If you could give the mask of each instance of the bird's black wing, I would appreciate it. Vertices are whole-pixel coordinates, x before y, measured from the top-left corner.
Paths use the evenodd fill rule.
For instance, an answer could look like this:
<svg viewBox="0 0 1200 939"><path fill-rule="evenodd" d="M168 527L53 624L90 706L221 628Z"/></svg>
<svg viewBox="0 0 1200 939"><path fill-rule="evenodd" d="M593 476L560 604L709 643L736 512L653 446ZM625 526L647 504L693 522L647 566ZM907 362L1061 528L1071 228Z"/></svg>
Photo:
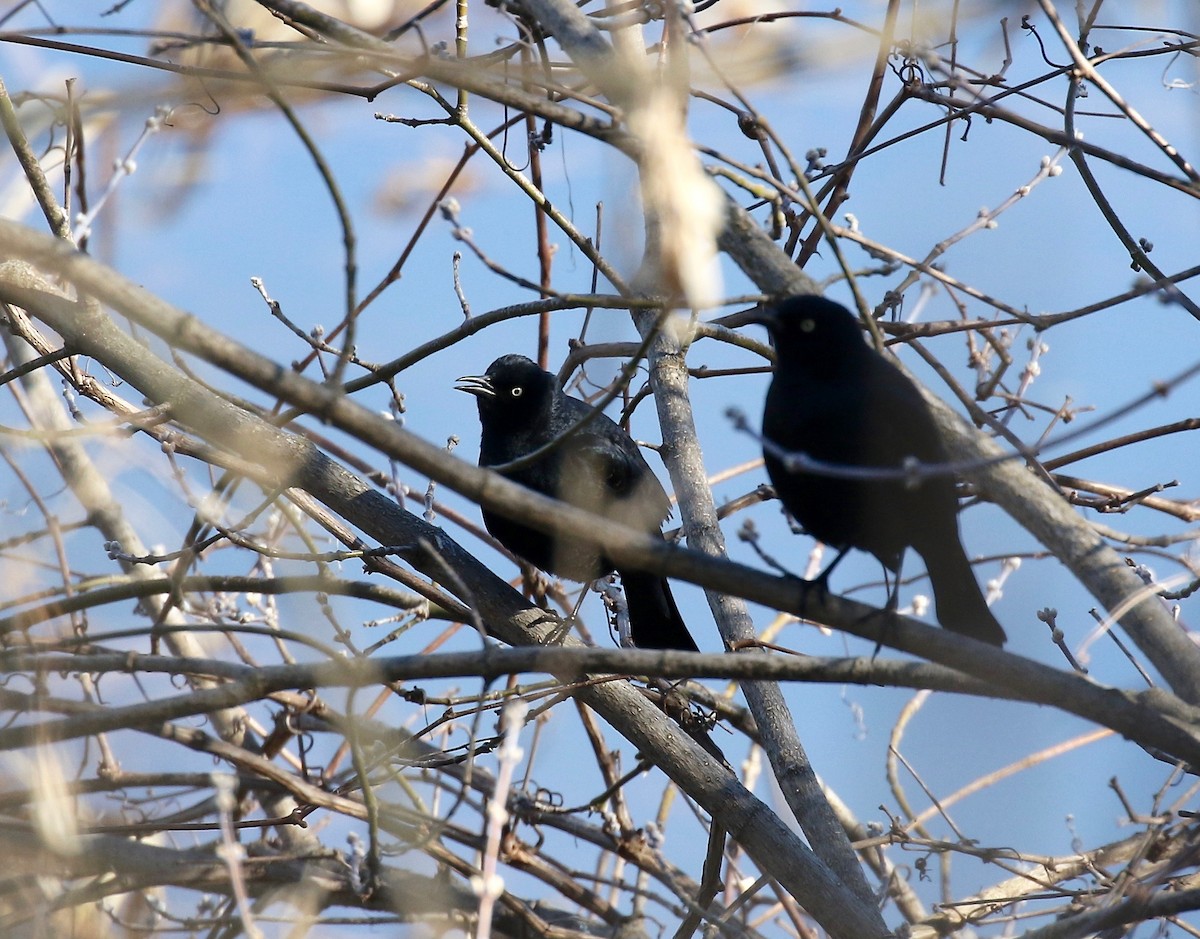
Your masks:
<svg viewBox="0 0 1200 939"><path fill-rule="evenodd" d="M641 531L657 531L670 513L671 504L666 492L630 438L614 439L611 434L584 432L576 434L563 442L561 460L560 499Z"/></svg>
<svg viewBox="0 0 1200 939"><path fill-rule="evenodd" d="M883 358L873 358L864 386L868 389L863 406L869 419L867 423L868 430L863 439L868 465L898 465L911 456L923 463L937 463L946 461L945 448L922 394L909 378L893 363Z"/></svg>
<svg viewBox="0 0 1200 939"><path fill-rule="evenodd" d="M594 432L583 431L564 441L561 459L561 499L647 534L659 535L662 523L670 513L670 501L663 487L642 456L635 442L612 422L596 424L602 417L598 415L593 421ZM625 590L633 643L641 648L698 650L682 618L667 581L656 574L620 566L618 570ZM607 568L615 565L603 559L600 566Z"/></svg>
<svg viewBox="0 0 1200 939"><path fill-rule="evenodd" d="M855 434L858 466L900 469L911 459L923 464L944 464L948 458L939 433L920 390L898 368L885 359L873 356L859 381L861 414ZM866 548L893 570L906 545L924 545L928 540L957 542L957 499L953 475L926 475L916 479L891 478L859 483L854 500L862 527L855 545Z"/></svg>

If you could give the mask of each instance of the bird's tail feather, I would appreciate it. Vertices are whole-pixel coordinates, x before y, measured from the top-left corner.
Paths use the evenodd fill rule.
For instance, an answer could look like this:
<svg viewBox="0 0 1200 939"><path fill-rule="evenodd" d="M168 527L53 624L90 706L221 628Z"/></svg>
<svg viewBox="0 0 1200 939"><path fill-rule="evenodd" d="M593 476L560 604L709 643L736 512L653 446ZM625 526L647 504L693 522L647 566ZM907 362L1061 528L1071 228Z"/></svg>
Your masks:
<svg viewBox="0 0 1200 939"><path fill-rule="evenodd" d="M630 630L636 647L647 649L675 649L685 651L699 651L682 619L667 581L662 577L642 571L622 570L620 572L629 611Z"/></svg>
<svg viewBox="0 0 1200 939"><path fill-rule="evenodd" d="M945 628L996 646L1002 646L1007 638L1005 632L987 606L972 569L956 538L952 544L947 543L943 548L924 557L932 583L938 621Z"/></svg>

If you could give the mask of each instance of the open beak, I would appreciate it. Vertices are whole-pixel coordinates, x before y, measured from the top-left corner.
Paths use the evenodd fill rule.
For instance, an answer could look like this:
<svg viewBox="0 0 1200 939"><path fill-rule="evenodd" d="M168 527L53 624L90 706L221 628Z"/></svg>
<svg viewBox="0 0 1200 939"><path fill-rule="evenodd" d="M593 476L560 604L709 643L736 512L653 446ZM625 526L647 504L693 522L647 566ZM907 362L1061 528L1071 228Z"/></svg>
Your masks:
<svg viewBox="0 0 1200 939"><path fill-rule="evenodd" d="M495 397L496 393L490 378L486 375L468 376L458 377L454 386L455 390L463 391L478 397Z"/></svg>

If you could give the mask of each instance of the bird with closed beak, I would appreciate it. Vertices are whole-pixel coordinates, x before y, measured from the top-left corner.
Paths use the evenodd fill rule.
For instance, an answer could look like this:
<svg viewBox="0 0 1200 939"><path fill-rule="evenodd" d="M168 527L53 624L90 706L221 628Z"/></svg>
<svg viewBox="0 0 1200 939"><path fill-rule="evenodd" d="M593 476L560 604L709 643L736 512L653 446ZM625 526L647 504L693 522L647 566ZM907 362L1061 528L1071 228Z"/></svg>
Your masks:
<svg viewBox="0 0 1200 939"><path fill-rule="evenodd" d="M945 628L1000 647L1007 637L985 602L961 543L957 519L958 503L953 476L936 472L909 473L914 462L923 468L948 463L948 457L930 411L918 388L897 366L864 342L857 319L843 306L816 295L798 295L757 311L751 321L766 326L775 345L776 363L763 414L764 463L783 506L807 532L839 553L818 580L824 585L834 567L851 547L870 552L898 579L904 553L910 546L924 559L932 585L938 621ZM804 466L791 455L803 454L826 467ZM836 469L885 471L876 477L864 473L838 475ZM895 604L895 587L888 603Z"/></svg>

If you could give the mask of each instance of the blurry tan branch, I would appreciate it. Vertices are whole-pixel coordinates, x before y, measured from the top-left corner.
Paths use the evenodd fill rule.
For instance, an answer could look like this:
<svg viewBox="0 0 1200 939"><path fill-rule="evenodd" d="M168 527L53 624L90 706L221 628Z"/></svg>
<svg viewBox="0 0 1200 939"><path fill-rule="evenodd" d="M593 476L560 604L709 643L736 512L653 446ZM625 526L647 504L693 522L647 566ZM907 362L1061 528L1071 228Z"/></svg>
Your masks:
<svg viewBox="0 0 1200 939"><path fill-rule="evenodd" d="M606 142L622 152L631 152L637 148L630 135L609 121L590 116L548 97L534 93L506 80L475 61L462 62L452 59L406 56L374 37L362 33L374 44L369 49L349 45L350 52L340 50L323 53L331 57L353 54L363 67L393 71L398 76L373 85L315 81L289 74L271 76L272 82L281 88L311 89L373 100L388 89L422 77L471 92L494 102L550 120L560 126ZM244 71L175 64L158 59L121 53L15 33L0 33L0 44L7 43L50 47L84 56L98 56L207 81L228 81L254 88L263 86L262 79ZM335 19L310 11L315 22L345 26Z"/></svg>
<svg viewBox="0 0 1200 939"><path fill-rule="evenodd" d="M115 835L83 835L78 840L78 852L68 857L50 850L34 832L22 832L10 827L0 834L0 849L18 853L30 867L48 877L97 878L95 899L124 892L138 885L173 885L225 895L231 888L226 866L206 848L175 849ZM243 875L252 896L277 902L283 889L292 886L319 897L318 908L350 905L357 909L372 909L389 912L404 911L415 918L453 913L469 917L478 902L472 894L441 876L430 878L397 869L384 871L376 893L364 897L341 858L320 859L315 857L288 858L272 856L254 859L244 865ZM522 919L508 911L497 915L508 927L521 932Z"/></svg>
<svg viewBox="0 0 1200 939"><path fill-rule="evenodd" d="M367 55L366 61L381 67L388 67L407 74L371 91L371 97L390 85L421 75L530 113L553 120L556 124L606 140L620 148L628 136L609 123L595 120L524 89L493 77L477 60L464 62L448 57L429 56L419 59L400 56L392 45L333 17L327 16L302 3L291 0L256 0L260 5L283 14L347 48ZM525 78L534 85L540 82L540 75L532 73ZM601 54L599 59L602 64L607 60ZM593 80L597 77L585 69Z"/></svg>
<svg viewBox="0 0 1200 939"><path fill-rule="evenodd" d="M723 194L703 170L687 136L683 114L676 100L666 89L655 89L647 93L627 115L628 126L640 142L639 175L648 232L645 256L636 281L673 305L695 310L711 307L720 301L721 279L716 260L716 238L723 224Z"/></svg>
<svg viewBox="0 0 1200 939"><path fill-rule="evenodd" d="M118 543L128 551L145 553L146 549L139 532L114 494L105 475L79 440L64 435L46 444L64 481L86 512L89 521L108 541ZM154 624L170 630L164 641L171 650L181 656L198 656L204 651L195 634L187 629L188 619L180 610L174 591L145 597L144 609ZM70 431L74 425L59 396L51 387L47 371L38 371L23 376L20 380L31 404L29 419L34 426L43 431ZM213 709L210 713L213 726L226 742L239 743L252 736L247 727L247 714L238 707ZM4 341L12 361L18 365L32 357L35 348L21 338L19 325L4 333ZM122 561L126 576L134 583L164 582L162 574L144 566ZM282 832L281 840L293 849L316 844L311 832L295 829ZM272 794L263 800L264 808L279 814L287 814L295 807L285 795ZM109 755L107 745L101 737L104 772L119 773L120 767ZM190 676L193 686L203 690L211 683L202 676ZM31 277L27 283L41 290L45 286L38 277ZM68 593L74 588L73 579L65 578L64 588ZM24 333L35 334L32 324L26 323ZM94 302L88 300L81 303L83 309ZM86 688L91 677L82 676ZM120 409L132 411L123 401ZM65 248L67 243L59 239L57 244ZM34 335L34 339L44 344L42 337Z"/></svg>
<svg viewBox="0 0 1200 939"><path fill-rule="evenodd" d="M143 541L82 442L76 438L60 435L51 438L47 445L66 484L75 494L97 528L109 541L119 543L135 553L147 553ZM24 375L20 380L28 394L32 405L31 420L41 431L70 431L74 426L44 371ZM157 597L147 600L147 607L156 622L173 625L183 625L184 621L172 600L161 601ZM216 724L232 739L241 739L243 722L240 715L227 712L217 716ZM192 636L184 632L172 636L169 643L178 654L200 655L201 647ZM5 341L11 356L18 364L32 356L32 349L18 338L6 331ZM135 581L160 580L161 574L143 566L125 562L125 574ZM67 248L69 243L58 240L57 245ZM40 278L32 281L41 288Z"/></svg>
<svg viewBox="0 0 1200 939"><path fill-rule="evenodd" d="M620 30L612 46L573 3L556 0L528 0L526 7L538 24L554 37L580 69L612 103L622 109L627 126L639 146L629 152L638 162L647 230L646 254L637 280L671 304L700 308L716 302L719 292L719 274L716 270L714 240L722 224L721 193L702 169L687 136L684 118L687 98L686 69L687 43L684 35L676 35L662 71L655 71L646 63L644 47L636 41L637 30Z"/></svg>

